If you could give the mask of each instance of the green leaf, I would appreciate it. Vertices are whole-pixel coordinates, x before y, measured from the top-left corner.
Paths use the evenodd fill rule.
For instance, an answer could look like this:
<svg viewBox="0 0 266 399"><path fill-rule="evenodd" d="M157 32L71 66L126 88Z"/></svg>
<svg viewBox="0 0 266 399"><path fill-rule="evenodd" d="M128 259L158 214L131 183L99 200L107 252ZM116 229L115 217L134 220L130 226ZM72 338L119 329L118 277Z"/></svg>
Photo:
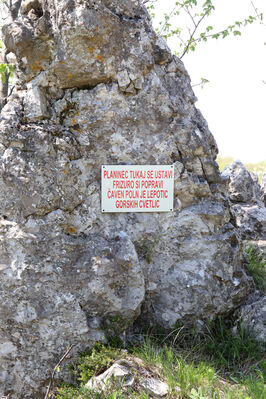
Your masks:
<svg viewBox="0 0 266 399"><path fill-rule="evenodd" d="M223 37L224 38L229 35L229 34L228 30L225 30L221 32Z"/></svg>
<svg viewBox="0 0 266 399"><path fill-rule="evenodd" d="M206 24L201 34L198 27L202 20L206 21L206 20L212 13L215 9L214 0L204 0L200 2L197 0L182 0L173 2L174 8L168 13L164 13L158 25L160 29L156 28L156 32L160 34L164 39L168 39L174 36L177 36L179 46L182 54L181 58L189 51L195 51L197 43L207 41L209 37L213 39L225 38L231 34L238 36L242 35L239 29L256 21L262 22L263 14L257 13L257 16L250 15L242 21L238 20L231 24L221 31L215 32L215 26ZM190 25L187 27L183 22L182 18L185 14L187 19L189 13L190 19ZM185 33L186 29L188 27L189 35L192 31L193 33L192 37L188 40ZM151 13L151 9L155 10L154 5L148 7L152 18L155 18L155 12ZM180 27L178 24L174 18L180 15Z"/></svg>
<svg viewBox="0 0 266 399"><path fill-rule="evenodd" d="M205 78L201 78L201 83L204 84L209 83L209 80Z"/></svg>
<svg viewBox="0 0 266 399"><path fill-rule="evenodd" d="M203 41L207 41L207 39L204 33L201 33L200 36Z"/></svg>

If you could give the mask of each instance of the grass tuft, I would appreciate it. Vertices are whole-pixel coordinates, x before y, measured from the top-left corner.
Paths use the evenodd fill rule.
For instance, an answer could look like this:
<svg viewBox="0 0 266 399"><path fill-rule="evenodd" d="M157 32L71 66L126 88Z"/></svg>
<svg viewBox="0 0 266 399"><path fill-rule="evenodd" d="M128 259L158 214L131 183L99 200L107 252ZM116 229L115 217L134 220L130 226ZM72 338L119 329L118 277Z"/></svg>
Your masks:
<svg viewBox="0 0 266 399"><path fill-rule="evenodd" d="M266 261L265 257L262 252L261 254L254 246L250 245L246 248L245 247L245 252L249 255L249 259L248 270L250 274L253 278L256 286L258 290L265 291L266 289Z"/></svg>
<svg viewBox="0 0 266 399"><path fill-rule="evenodd" d="M115 348L113 345L106 345L100 342L90 349L87 349L83 352L79 354L78 365L72 365L69 367L79 383L82 385L87 383L92 376L101 374L103 372L109 367L118 359L124 357L123 353L120 347Z"/></svg>

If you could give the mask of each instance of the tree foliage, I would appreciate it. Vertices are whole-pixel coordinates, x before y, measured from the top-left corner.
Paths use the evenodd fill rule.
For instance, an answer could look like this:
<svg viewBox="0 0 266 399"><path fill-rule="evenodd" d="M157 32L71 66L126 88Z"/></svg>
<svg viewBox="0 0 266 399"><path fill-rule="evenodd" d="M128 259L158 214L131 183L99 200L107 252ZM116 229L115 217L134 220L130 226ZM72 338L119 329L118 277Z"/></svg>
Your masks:
<svg viewBox="0 0 266 399"><path fill-rule="evenodd" d="M208 24L208 19L215 11L215 0L185 0L181 1L173 1L172 9L169 14L165 12L156 29L156 31L166 40L171 37L174 37L177 41L179 49L176 53L181 60L189 51L195 51L199 43L205 42L209 39L216 39L225 38L231 35L240 37L242 28L257 21L262 22L263 18L263 14L258 12L253 3L251 2L254 9L254 15L249 15L243 20L237 20L226 26L221 30L216 30L214 26ZM149 0L144 1L150 14L153 19L155 18L155 4L159 0ZM184 21L188 22L187 27Z"/></svg>
<svg viewBox="0 0 266 399"><path fill-rule="evenodd" d="M14 70L14 65L9 63L1 62L0 65L0 75L2 83L4 83L11 77Z"/></svg>

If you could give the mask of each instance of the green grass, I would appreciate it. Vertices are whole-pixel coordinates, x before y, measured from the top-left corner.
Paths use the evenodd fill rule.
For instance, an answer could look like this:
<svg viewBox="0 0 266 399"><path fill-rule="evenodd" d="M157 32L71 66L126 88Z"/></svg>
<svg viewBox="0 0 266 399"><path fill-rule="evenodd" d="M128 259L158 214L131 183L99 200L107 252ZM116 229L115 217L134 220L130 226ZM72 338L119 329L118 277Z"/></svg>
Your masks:
<svg viewBox="0 0 266 399"><path fill-rule="evenodd" d="M80 354L79 363L72 368L76 376L76 386L63 385L57 390L56 399L147 399L152 397L147 393L140 389L134 392L132 388L123 389L116 385L108 385L105 392L97 393L85 388L85 384L91 376L99 374L118 358L129 356L135 356L143 360L148 371L155 369L162 379L168 383L170 391L166 399L264 399L266 394L264 382L265 367L265 351L254 339L250 332L246 332L239 323L233 332L233 321L219 319L214 322L206 324L201 330L182 326L169 331L152 328L132 345L128 347L128 352L116 347L101 344L97 344L95 348Z"/></svg>
<svg viewBox="0 0 266 399"><path fill-rule="evenodd" d="M82 387L77 388L75 387L71 387L66 385L59 388L58 393L56 396L57 399L116 399L126 399L124 398L133 399L150 399L150 397L146 392L137 393L130 389L127 390L127 392L116 386L111 386L113 385L108 386L104 392L96 392L92 390Z"/></svg>
<svg viewBox="0 0 266 399"><path fill-rule="evenodd" d="M80 354L79 357L78 364L70 366L70 368L77 379L81 384L86 384L90 378L94 375L98 375L105 371L106 369L114 363L114 361L122 357L123 355L121 350L121 346L115 347L112 345L106 345L102 343L98 343L91 349L89 349Z"/></svg>
<svg viewBox="0 0 266 399"><path fill-rule="evenodd" d="M200 361L188 361L178 352L166 345L160 348L151 341L147 340L144 344L142 348L136 353L149 364L154 364L162 370L162 374L166 380L171 390L169 398L208 398L247 399L251 398L258 399L262 399L265 392L264 381L260 371L255 372L247 378L237 379L221 376L210 360ZM181 388L181 394L178 393L178 388Z"/></svg>
<svg viewBox="0 0 266 399"><path fill-rule="evenodd" d="M248 270L250 274L253 278L257 289L264 291L266 290L266 260L264 255L257 250L254 246L250 245L245 248L245 252L249 255L249 259Z"/></svg>

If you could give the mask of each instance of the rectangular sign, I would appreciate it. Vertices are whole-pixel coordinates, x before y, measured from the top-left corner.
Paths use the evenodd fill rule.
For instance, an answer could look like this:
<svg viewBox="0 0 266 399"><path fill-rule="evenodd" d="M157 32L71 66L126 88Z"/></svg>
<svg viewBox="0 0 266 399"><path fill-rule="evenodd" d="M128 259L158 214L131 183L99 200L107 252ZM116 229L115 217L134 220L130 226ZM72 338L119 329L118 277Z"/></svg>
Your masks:
<svg viewBox="0 0 266 399"><path fill-rule="evenodd" d="M102 212L165 212L173 210L174 184L174 169L173 165L102 165L101 175L102 187Z"/></svg>

